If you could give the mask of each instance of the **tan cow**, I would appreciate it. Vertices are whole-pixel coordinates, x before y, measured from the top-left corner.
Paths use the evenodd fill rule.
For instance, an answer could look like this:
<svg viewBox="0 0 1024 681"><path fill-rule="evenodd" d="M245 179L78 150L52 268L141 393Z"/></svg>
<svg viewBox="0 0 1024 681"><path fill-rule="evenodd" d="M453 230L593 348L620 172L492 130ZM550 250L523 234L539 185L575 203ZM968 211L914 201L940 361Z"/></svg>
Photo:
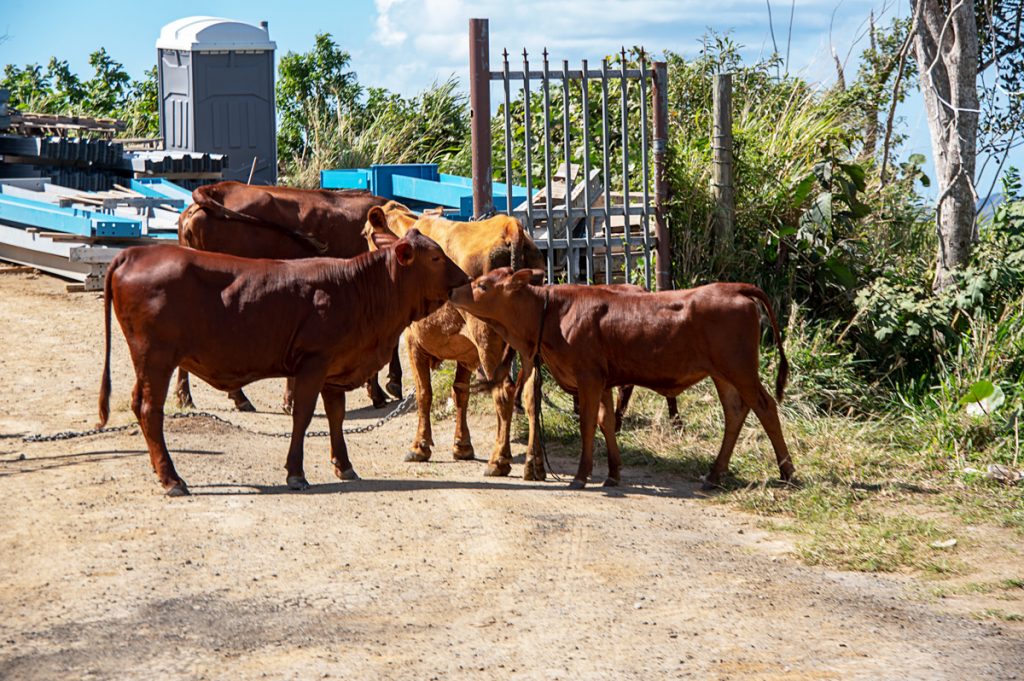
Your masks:
<svg viewBox="0 0 1024 681"><path fill-rule="evenodd" d="M485 476L507 476L511 469L510 431L513 408L514 385L504 379L512 355L503 339L485 322L448 304L430 316L411 325L406 337L415 379L419 421L416 435L406 461L428 461L433 443L430 413L432 394L430 371L445 360L455 360L457 365L452 397L456 407L456 425L453 452L455 460L466 460L474 458L467 418L470 376L479 367L490 380L497 419L496 439ZM399 202L390 202L383 207L371 207L364 235L371 244L374 233L401 236L414 227L437 242L451 259L472 278L501 267L540 267L544 259L517 219L503 215L476 222L452 222L430 211L419 218Z"/></svg>

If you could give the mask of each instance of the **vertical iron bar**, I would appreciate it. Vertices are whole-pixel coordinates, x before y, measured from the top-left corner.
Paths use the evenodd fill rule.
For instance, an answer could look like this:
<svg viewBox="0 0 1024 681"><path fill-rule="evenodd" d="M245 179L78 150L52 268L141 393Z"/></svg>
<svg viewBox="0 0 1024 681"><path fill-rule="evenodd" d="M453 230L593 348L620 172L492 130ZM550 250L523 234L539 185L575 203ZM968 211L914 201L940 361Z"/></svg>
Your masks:
<svg viewBox="0 0 1024 681"><path fill-rule="evenodd" d="M653 290L651 262L650 225L649 209L650 210L648 133L647 81L648 73L645 53L641 50L640 61L641 76L640 80L641 104L640 108L641 122L641 142L643 209L642 219L645 277L645 285L648 290Z"/></svg>
<svg viewBox="0 0 1024 681"><path fill-rule="evenodd" d="M511 215L513 210L513 193L512 148L513 142L511 128L510 95L510 89L508 51L503 49L503 83L504 105L505 139L505 170L506 192L506 214Z"/></svg>
<svg viewBox="0 0 1024 681"><path fill-rule="evenodd" d="M471 148L473 179L473 204L474 216L479 217L493 210L492 152L490 118L489 32L487 19L469 19L471 139Z"/></svg>
<svg viewBox="0 0 1024 681"><path fill-rule="evenodd" d="M630 284L631 266L631 250L629 176L628 125L628 87L626 53L623 45L621 52L621 131L622 153L622 171L624 226L624 248L625 282Z"/></svg>
<svg viewBox="0 0 1024 681"><path fill-rule="evenodd" d="M653 148L655 183L655 210L657 249L657 290L662 291L672 289L671 268L671 251L670 232L667 225L666 208L668 197L667 167L666 158L668 131L668 82L666 62L654 62L653 94L654 120Z"/></svg>
<svg viewBox="0 0 1024 681"><path fill-rule="evenodd" d="M590 146L589 109L588 62L585 58L582 62L582 73L581 88L583 127L583 170L585 214L584 221L586 245L586 275L588 284L594 283L592 242L593 221L591 217L591 199L589 186L590 168L589 150Z"/></svg>
<svg viewBox="0 0 1024 681"><path fill-rule="evenodd" d="M612 268L611 231L611 193L609 147L608 94L608 65L607 57L602 60L602 129L603 163L604 216L605 250L605 283L610 285Z"/></svg>
<svg viewBox="0 0 1024 681"><path fill-rule="evenodd" d="M571 203L572 185L570 133L570 117L569 113L570 99L570 89L569 66L568 60L563 60L563 109L564 159L566 168L565 225L565 234L567 246L566 251L566 270L568 283L574 283L574 269L579 265L575 257L575 251L571 242L572 207Z"/></svg>
<svg viewBox="0 0 1024 681"><path fill-rule="evenodd" d="M532 148L531 125L531 103L529 86L530 76L527 50L523 48L523 65L524 73L523 90L524 112L525 156L525 168L527 193L526 214L526 228L532 239L534 235L534 225L532 199L533 195L532 176L532 167L531 152Z"/></svg>
<svg viewBox="0 0 1024 681"><path fill-rule="evenodd" d="M553 282L554 264L553 235L551 155L550 150L551 143L550 134L550 103L549 82L550 74L547 48L543 52L543 62L542 83L543 95L544 159L545 187L545 208L547 231L547 276L548 282Z"/></svg>

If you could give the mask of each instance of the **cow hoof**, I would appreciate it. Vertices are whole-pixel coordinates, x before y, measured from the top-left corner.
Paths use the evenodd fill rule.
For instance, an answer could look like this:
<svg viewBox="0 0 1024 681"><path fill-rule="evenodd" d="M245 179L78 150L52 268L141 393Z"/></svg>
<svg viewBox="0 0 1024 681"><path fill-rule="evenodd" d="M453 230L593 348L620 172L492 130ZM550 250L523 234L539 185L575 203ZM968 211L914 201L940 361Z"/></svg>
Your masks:
<svg viewBox="0 0 1024 681"><path fill-rule="evenodd" d="M620 484L620 479L608 477L603 483L603 487L618 487Z"/></svg>
<svg viewBox="0 0 1024 681"><path fill-rule="evenodd" d="M178 481L177 483L165 488L165 494L169 497L177 497L190 496L190 492L185 482L183 481Z"/></svg>
<svg viewBox="0 0 1024 681"><path fill-rule="evenodd" d="M576 478L574 478L570 483L568 487L571 490L580 490L585 488L586 481Z"/></svg>
<svg viewBox="0 0 1024 681"><path fill-rule="evenodd" d="M334 471L336 476L341 480L346 481L357 480L361 479L359 475L354 471L354 468L349 468L345 470L342 470L337 467L335 467Z"/></svg>
<svg viewBox="0 0 1024 681"><path fill-rule="evenodd" d="M383 409L387 404L387 400L386 396L381 395L381 396L374 398L372 402L372 406L376 409Z"/></svg>
<svg viewBox="0 0 1024 681"><path fill-rule="evenodd" d="M389 380L385 386L385 390L396 399L402 399L402 384L400 380Z"/></svg>
<svg viewBox="0 0 1024 681"><path fill-rule="evenodd" d="M534 461L535 462L528 462L524 469L523 479L529 481L542 481L546 480L546 473L543 466Z"/></svg>
<svg viewBox="0 0 1024 681"><path fill-rule="evenodd" d="M236 410L242 412L255 412L256 410L254 406L250 401L246 400L247 401L241 402L236 404Z"/></svg>
<svg viewBox="0 0 1024 681"><path fill-rule="evenodd" d="M287 415L291 415L293 411L293 404L287 402L282 404L282 412Z"/></svg>
<svg viewBox="0 0 1024 681"><path fill-rule="evenodd" d="M453 448L453 458L460 461L471 460L475 458L473 446L471 444L461 445L456 444Z"/></svg>
<svg viewBox="0 0 1024 681"><path fill-rule="evenodd" d="M504 461L502 461L496 464L489 464L485 470L484 476L488 477L504 477L509 475L511 471L511 463Z"/></svg>
<svg viewBox="0 0 1024 681"><path fill-rule="evenodd" d="M404 461L409 462L425 462L430 460L431 456L431 451L424 452L415 450L411 450L405 455Z"/></svg>
<svg viewBox="0 0 1024 681"><path fill-rule="evenodd" d="M701 491L713 491L721 489L721 485L719 484L718 480L713 480L705 475L702 479Z"/></svg>
<svg viewBox="0 0 1024 681"><path fill-rule="evenodd" d="M303 491L309 489L310 485L304 477L300 476L289 476L287 479L287 485L289 489L297 491Z"/></svg>
<svg viewBox="0 0 1024 681"><path fill-rule="evenodd" d="M183 410L187 409L190 410L195 410L196 408L195 404L191 396L184 398L178 396L178 402L179 408Z"/></svg>

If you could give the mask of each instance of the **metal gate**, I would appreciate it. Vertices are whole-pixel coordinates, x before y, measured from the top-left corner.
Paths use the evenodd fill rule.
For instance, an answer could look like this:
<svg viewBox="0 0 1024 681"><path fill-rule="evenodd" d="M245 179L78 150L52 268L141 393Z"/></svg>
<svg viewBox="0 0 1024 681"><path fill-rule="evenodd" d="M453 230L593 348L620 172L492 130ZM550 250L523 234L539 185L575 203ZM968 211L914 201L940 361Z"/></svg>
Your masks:
<svg viewBox="0 0 1024 681"><path fill-rule="evenodd" d="M638 68L628 68L625 48L618 65L611 67L606 57L595 70L583 59L579 69L571 69L566 59L553 71L545 48L540 70L532 70L524 48L521 71L510 63L508 50L504 50L500 70L489 70L487 20L474 19L470 21L470 69L473 142L474 212L478 217L496 210L518 217L546 256L547 281L575 283L642 283L649 289L670 289L670 244L664 213L666 179L664 170L667 121L667 71L663 61L649 65L643 50L639 51ZM497 197L492 194L490 82L501 82L503 97L503 158L497 159L503 169ZM630 106L638 103L640 131L630 130ZM561 99L561 121L552 120L552 91ZM619 82L619 94L609 97L609 82ZM612 129L617 115L620 130L617 143ZM581 120L580 128L573 139L573 118ZM598 95L591 95L591 82L600 83ZM600 119L600 130L592 130L591 118ZM538 99L542 111L535 115L531 106ZM634 153L631 159L629 133L633 133ZM553 144L552 132L563 139ZM544 186L535 189L535 176ZM653 140L649 112L653 112ZM617 114L609 114L617 102Z"/></svg>

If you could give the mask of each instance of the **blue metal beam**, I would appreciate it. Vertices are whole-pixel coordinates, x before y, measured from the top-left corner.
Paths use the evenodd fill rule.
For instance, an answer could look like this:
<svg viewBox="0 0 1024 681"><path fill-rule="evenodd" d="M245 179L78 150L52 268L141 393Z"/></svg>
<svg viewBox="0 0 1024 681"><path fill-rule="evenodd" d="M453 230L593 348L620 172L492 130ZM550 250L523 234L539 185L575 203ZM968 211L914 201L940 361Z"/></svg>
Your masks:
<svg viewBox="0 0 1024 681"><path fill-rule="evenodd" d="M33 227L46 231L58 231L92 237L136 237L141 235L141 222L137 220L75 208L64 208L48 203L4 195L0 192L0 221Z"/></svg>
<svg viewBox="0 0 1024 681"><path fill-rule="evenodd" d="M158 178L139 178L130 180L130 189L144 196L154 198L163 198L184 200L187 204L192 202L190 191L166 179L157 177Z"/></svg>
<svg viewBox="0 0 1024 681"><path fill-rule="evenodd" d="M372 191L370 184L370 171L366 169L322 170L320 174L320 186L324 189L367 189Z"/></svg>

